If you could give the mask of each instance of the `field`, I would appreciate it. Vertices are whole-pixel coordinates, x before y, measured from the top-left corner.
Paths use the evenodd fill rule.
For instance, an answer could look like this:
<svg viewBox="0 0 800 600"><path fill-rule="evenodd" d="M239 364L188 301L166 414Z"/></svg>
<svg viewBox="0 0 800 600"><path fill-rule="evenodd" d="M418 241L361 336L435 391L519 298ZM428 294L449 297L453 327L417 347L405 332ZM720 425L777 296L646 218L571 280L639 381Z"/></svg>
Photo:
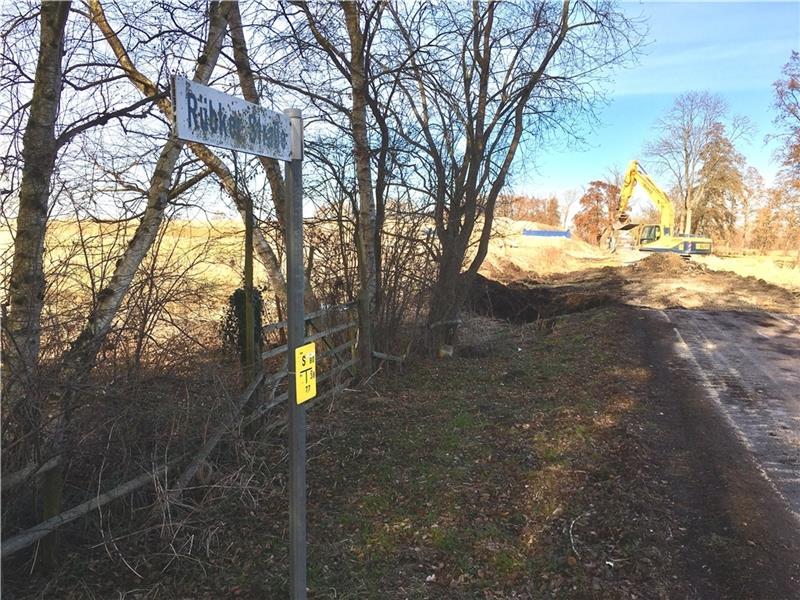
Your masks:
<svg viewBox="0 0 800 600"><path fill-rule="evenodd" d="M717 256L701 257L696 260L713 270L729 271L745 277L751 277L789 288L800 289L800 257L797 253L791 254L770 253L766 255L746 256Z"/></svg>
<svg viewBox="0 0 800 600"><path fill-rule="evenodd" d="M647 254L632 250L624 250L611 254L578 239L534 237L523 235L525 229L551 230L556 228L539 223L496 218L488 254L480 272L489 277L503 281L511 281L518 278L545 277L602 267L629 264L644 258ZM159 264L171 264L184 269L184 277L201 280L219 303L220 310L212 314L202 311L203 318L218 318L227 294L240 284L243 265L243 227L235 221L190 222L173 221L162 231L157 249ZM131 228L93 224L79 226L73 221L53 221L48 232L45 270L55 278L71 270L70 283L66 290L73 301L89 293L92 286L101 287L105 277L110 276L109 266L121 250L132 232ZM692 257L692 261L715 271L726 271L793 289L800 289L800 262L796 254L773 253L763 255L740 255L728 254L705 257ZM2 282L6 283L10 260L12 239L8 230L0 231L0 256L2 260ZM256 260L256 283L266 284L266 275Z"/></svg>
<svg viewBox="0 0 800 600"><path fill-rule="evenodd" d="M227 307L230 294L242 284L243 260L243 230L237 223L229 221L203 222L172 221L160 231L150 252L143 262L118 313L116 331L110 344L123 362L138 354L145 362L158 363L158 354L163 354L173 347L179 352L193 352L218 343L218 328ZM94 300L109 283L117 260L133 234L136 223L78 223L68 220L55 220L50 223L45 243L45 308L43 314L43 354L45 358L54 358L60 355L84 325ZM6 229L0 241L2 292L5 296L11 265L11 237ZM255 284L262 287L266 282L266 274L257 260L255 266ZM266 318L275 318L274 309Z"/></svg>

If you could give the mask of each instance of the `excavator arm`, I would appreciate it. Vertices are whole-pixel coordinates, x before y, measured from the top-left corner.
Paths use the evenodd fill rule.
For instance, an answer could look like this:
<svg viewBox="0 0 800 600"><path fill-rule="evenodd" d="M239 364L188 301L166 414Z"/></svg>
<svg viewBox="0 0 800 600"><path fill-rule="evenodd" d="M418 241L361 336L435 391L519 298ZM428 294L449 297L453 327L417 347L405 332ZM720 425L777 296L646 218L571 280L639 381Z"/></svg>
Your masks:
<svg viewBox="0 0 800 600"><path fill-rule="evenodd" d="M632 160L625 175L620 195L620 202L618 210L618 217L620 221L624 221L628 205L636 184L641 185L660 212L660 224L663 236L672 235L674 219L674 206L667 196L647 174L639 166L637 160Z"/></svg>
<svg viewBox="0 0 800 600"><path fill-rule="evenodd" d="M611 251L615 251L617 238L614 232L620 230L638 229L636 244L641 251L654 252L670 252L686 256L696 254L710 254L712 250L712 242L710 238L698 235L677 235L673 233L675 213L674 206L667 196L639 165L637 160L632 160L629 165L620 192L620 200L614 225L603 233L601 241L605 238ZM660 224L636 224L631 221L626 212L636 184L642 187L659 210Z"/></svg>

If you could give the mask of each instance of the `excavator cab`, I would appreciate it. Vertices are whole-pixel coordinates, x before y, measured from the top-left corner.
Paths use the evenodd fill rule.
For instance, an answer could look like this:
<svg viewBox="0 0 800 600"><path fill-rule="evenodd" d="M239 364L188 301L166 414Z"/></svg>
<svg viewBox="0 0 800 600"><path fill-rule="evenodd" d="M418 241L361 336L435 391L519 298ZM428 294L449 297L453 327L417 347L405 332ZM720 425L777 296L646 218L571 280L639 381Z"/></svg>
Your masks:
<svg viewBox="0 0 800 600"><path fill-rule="evenodd" d="M638 244L639 246L656 241L661 238L661 227L658 225L642 225L639 234Z"/></svg>

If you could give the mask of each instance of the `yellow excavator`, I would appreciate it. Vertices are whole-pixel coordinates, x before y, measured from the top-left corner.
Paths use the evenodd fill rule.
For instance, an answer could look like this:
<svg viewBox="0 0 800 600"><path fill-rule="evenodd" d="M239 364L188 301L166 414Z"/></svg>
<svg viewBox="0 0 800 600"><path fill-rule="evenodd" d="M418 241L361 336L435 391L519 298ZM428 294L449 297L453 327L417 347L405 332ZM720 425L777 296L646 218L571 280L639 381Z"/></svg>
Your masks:
<svg viewBox="0 0 800 600"><path fill-rule="evenodd" d="M608 245L612 252L616 251L617 231L633 230L635 246L641 251L674 253L685 256L710 254L712 250L712 240L707 237L688 234L674 234L674 206L667 196L639 165L637 160L632 160L626 173L620 195L620 201L613 230L608 237ZM640 185L647 193L660 212L660 224L633 223L626 211L636 184Z"/></svg>

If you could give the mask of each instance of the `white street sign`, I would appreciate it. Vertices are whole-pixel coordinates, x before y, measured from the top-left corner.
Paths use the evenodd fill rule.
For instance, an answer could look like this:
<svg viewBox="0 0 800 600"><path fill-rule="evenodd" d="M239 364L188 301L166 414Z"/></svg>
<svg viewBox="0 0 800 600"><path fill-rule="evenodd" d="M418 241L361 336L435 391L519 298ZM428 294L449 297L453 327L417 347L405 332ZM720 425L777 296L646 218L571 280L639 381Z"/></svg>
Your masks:
<svg viewBox="0 0 800 600"><path fill-rule="evenodd" d="M266 109L260 106L223 93L180 76L174 76L173 95L175 112L174 133L180 139L288 161L292 159L290 119L284 114Z"/></svg>

